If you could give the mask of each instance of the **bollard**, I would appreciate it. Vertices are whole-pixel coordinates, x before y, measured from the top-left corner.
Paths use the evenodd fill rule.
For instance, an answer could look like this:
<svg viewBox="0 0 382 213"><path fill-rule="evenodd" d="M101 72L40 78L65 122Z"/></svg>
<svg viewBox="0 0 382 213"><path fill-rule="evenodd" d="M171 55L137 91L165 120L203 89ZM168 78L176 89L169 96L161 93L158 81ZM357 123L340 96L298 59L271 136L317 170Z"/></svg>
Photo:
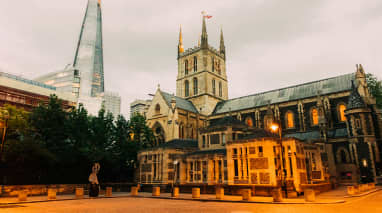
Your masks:
<svg viewBox="0 0 382 213"><path fill-rule="evenodd" d="M106 191L105 196L108 197L112 197L112 187L106 187Z"/></svg>
<svg viewBox="0 0 382 213"><path fill-rule="evenodd" d="M160 187L153 187L152 190L152 196L160 196Z"/></svg>
<svg viewBox="0 0 382 213"><path fill-rule="evenodd" d="M273 202L282 202L282 192L281 188L274 188L272 192Z"/></svg>
<svg viewBox="0 0 382 213"><path fill-rule="evenodd" d="M173 188L172 197L177 198L179 197L179 187L175 187Z"/></svg>
<svg viewBox="0 0 382 213"><path fill-rule="evenodd" d="M354 188L354 190L355 194L360 193L360 186L359 185L355 185Z"/></svg>
<svg viewBox="0 0 382 213"><path fill-rule="evenodd" d="M76 199L82 199L84 196L84 189L82 188L77 188L76 187L75 192Z"/></svg>
<svg viewBox="0 0 382 213"><path fill-rule="evenodd" d="M312 189L305 189L304 192L304 197L305 201L310 202L314 202L315 200L315 191Z"/></svg>
<svg viewBox="0 0 382 213"><path fill-rule="evenodd" d="M347 189L347 194L350 195L354 195L356 193L355 188L354 186L348 186Z"/></svg>
<svg viewBox="0 0 382 213"><path fill-rule="evenodd" d="M251 189L243 189L242 192L242 200L247 200L247 201L251 199Z"/></svg>
<svg viewBox="0 0 382 213"><path fill-rule="evenodd" d="M371 187L371 189L375 189L375 183L370 183Z"/></svg>
<svg viewBox="0 0 382 213"><path fill-rule="evenodd" d="M56 198L56 196L57 190L52 188L49 188L48 191L47 196L49 201L50 200L55 200Z"/></svg>
<svg viewBox="0 0 382 213"><path fill-rule="evenodd" d="M192 189L192 198L200 198L200 188L195 188L197 187L193 188Z"/></svg>
<svg viewBox="0 0 382 213"><path fill-rule="evenodd" d="M29 190L20 190L18 193L18 201L27 201L28 191Z"/></svg>
<svg viewBox="0 0 382 213"><path fill-rule="evenodd" d="M219 199L220 200L224 198L224 188L222 187L217 187L216 190L216 199Z"/></svg>
<svg viewBox="0 0 382 213"><path fill-rule="evenodd" d="M138 196L138 188L134 186L132 187L131 188L131 196Z"/></svg>

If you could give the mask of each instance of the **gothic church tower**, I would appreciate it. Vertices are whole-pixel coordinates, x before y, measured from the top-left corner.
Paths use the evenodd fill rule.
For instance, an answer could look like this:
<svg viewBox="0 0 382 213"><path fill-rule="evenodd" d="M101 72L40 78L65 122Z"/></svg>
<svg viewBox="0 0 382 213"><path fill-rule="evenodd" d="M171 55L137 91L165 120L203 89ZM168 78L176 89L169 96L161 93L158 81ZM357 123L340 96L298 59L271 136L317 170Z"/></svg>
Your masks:
<svg viewBox="0 0 382 213"><path fill-rule="evenodd" d="M208 34L207 34L205 18L203 16L201 43L194 47L184 50L183 46L182 33L180 28L178 51L178 70L176 95L192 102L199 112L204 115L210 115L219 101L226 100L228 99L228 87L226 71L226 61L225 48L223 36L223 32L221 31L219 51L208 45Z"/></svg>

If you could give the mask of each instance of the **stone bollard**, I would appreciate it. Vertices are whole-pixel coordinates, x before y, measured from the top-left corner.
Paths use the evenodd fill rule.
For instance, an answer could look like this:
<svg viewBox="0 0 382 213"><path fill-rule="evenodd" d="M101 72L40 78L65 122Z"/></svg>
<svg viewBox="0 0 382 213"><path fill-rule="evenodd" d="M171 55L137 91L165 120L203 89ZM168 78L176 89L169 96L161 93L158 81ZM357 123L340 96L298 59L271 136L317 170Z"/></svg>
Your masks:
<svg viewBox="0 0 382 213"><path fill-rule="evenodd" d="M175 187L173 188L172 197L177 198L179 197L179 187Z"/></svg>
<svg viewBox="0 0 382 213"><path fill-rule="evenodd" d="M134 186L132 187L131 188L131 196L138 196L138 188Z"/></svg>
<svg viewBox="0 0 382 213"><path fill-rule="evenodd" d="M281 188L276 188L272 190L273 203L274 202L282 202L282 192Z"/></svg>
<svg viewBox="0 0 382 213"><path fill-rule="evenodd" d="M360 193L360 186L358 185L354 185L354 190L355 194Z"/></svg>
<svg viewBox="0 0 382 213"><path fill-rule="evenodd" d="M304 197L305 201L310 202L314 202L315 200L315 191L312 189L305 189L304 192Z"/></svg>
<svg viewBox="0 0 382 213"><path fill-rule="evenodd" d="M160 187L153 187L152 190L152 196L160 196Z"/></svg>
<svg viewBox="0 0 382 213"><path fill-rule="evenodd" d="M192 198L198 198L196 199L200 198L200 188L194 187L196 188L192 188Z"/></svg>
<svg viewBox="0 0 382 213"><path fill-rule="evenodd" d="M369 183L371 188L371 189L375 189L375 183Z"/></svg>
<svg viewBox="0 0 382 213"><path fill-rule="evenodd" d="M251 189L243 189L242 192L242 200L246 200L247 201L251 199Z"/></svg>
<svg viewBox="0 0 382 213"><path fill-rule="evenodd" d="M353 195L357 192L356 191L354 186L348 186L347 189L347 194L349 195Z"/></svg>
<svg viewBox="0 0 382 213"><path fill-rule="evenodd" d="M216 199L220 199L218 200L224 199L224 188L222 187L217 187L216 190Z"/></svg>
<svg viewBox="0 0 382 213"><path fill-rule="evenodd" d="M52 188L49 188L47 194L48 201L49 200L55 200L56 198L56 196L57 190Z"/></svg>
<svg viewBox="0 0 382 213"><path fill-rule="evenodd" d="M367 190L367 189L365 184L361 184L360 186L360 190L358 191L363 192Z"/></svg>
<svg viewBox="0 0 382 213"><path fill-rule="evenodd" d="M106 187L106 191L105 196L108 197L112 197L112 187Z"/></svg>
<svg viewBox="0 0 382 213"><path fill-rule="evenodd" d="M75 192L76 199L82 199L84 196L84 189L82 188L77 188L76 187Z"/></svg>
<svg viewBox="0 0 382 213"><path fill-rule="evenodd" d="M28 191L29 190L20 190L18 193L18 201L27 201Z"/></svg>

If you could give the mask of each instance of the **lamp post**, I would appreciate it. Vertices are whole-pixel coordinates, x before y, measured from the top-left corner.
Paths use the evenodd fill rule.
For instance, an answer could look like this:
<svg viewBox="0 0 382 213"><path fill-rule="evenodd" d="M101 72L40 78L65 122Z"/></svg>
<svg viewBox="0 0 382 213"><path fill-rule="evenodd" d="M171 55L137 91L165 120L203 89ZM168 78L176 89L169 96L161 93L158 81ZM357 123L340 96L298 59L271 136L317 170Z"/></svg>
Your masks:
<svg viewBox="0 0 382 213"><path fill-rule="evenodd" d="M6 132L8 127L9 113L8 111L4 109L5 110L1 110L0 117L1 121L0 122L1 128L3 129L1 143L1 154L3 153L4 145L5 144Z"/></svg>
<svg viewBox="0 0 382 213"><path fill-rule="evenodd" d="M176 160L173 162L174 166L174 174L172 186L172 193L174 193L174 186L176 182L177 174L177 167L178 161Z"/></svg>
<svg viewBox="0 0 382 213"><path fill-rule="evenodd" d="M280 152L281 156L280 160L281 160L280 164L280 168L282 172L282 174L281 175L279 169L278 170L278 174L280 174L281 180L282 185L281 187L285 194L286 199L288 196L287 192L286 179L286 172L284 154L285 156L285 151L282 144L282 137L281 124L279 123L273 123L270 128L272 132L277 132L279 136L279 140L278 141L280 148ZM279 185L278 183L277 181L277 185Z"/></svg>

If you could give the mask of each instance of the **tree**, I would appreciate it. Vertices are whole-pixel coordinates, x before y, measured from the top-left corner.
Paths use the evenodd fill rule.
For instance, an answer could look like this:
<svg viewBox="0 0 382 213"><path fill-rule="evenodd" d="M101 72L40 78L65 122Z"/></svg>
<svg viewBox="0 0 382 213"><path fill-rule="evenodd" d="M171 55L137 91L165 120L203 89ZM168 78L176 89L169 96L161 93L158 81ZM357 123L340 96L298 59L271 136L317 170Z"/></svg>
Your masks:
<svg viewBox="0 0 382 213"><path fill-rule="evenodd" d="M138 142L141 146L141 147L145 148L153 146L154 138L155 140L154 135L151 129L146 125L146 121L145 117L139 114L137 114L130 118L129 128L131 133L133 134L131 140Z"/></svg>
<svg viewBox="0 0 382 213"><path fill-rule="evenodd" d="M378 108L382 109L382 81L378 80L377 77L370 73L366 74L366 79L368 87L368 88L372 96L376 98L376 103Z"/></svg>

